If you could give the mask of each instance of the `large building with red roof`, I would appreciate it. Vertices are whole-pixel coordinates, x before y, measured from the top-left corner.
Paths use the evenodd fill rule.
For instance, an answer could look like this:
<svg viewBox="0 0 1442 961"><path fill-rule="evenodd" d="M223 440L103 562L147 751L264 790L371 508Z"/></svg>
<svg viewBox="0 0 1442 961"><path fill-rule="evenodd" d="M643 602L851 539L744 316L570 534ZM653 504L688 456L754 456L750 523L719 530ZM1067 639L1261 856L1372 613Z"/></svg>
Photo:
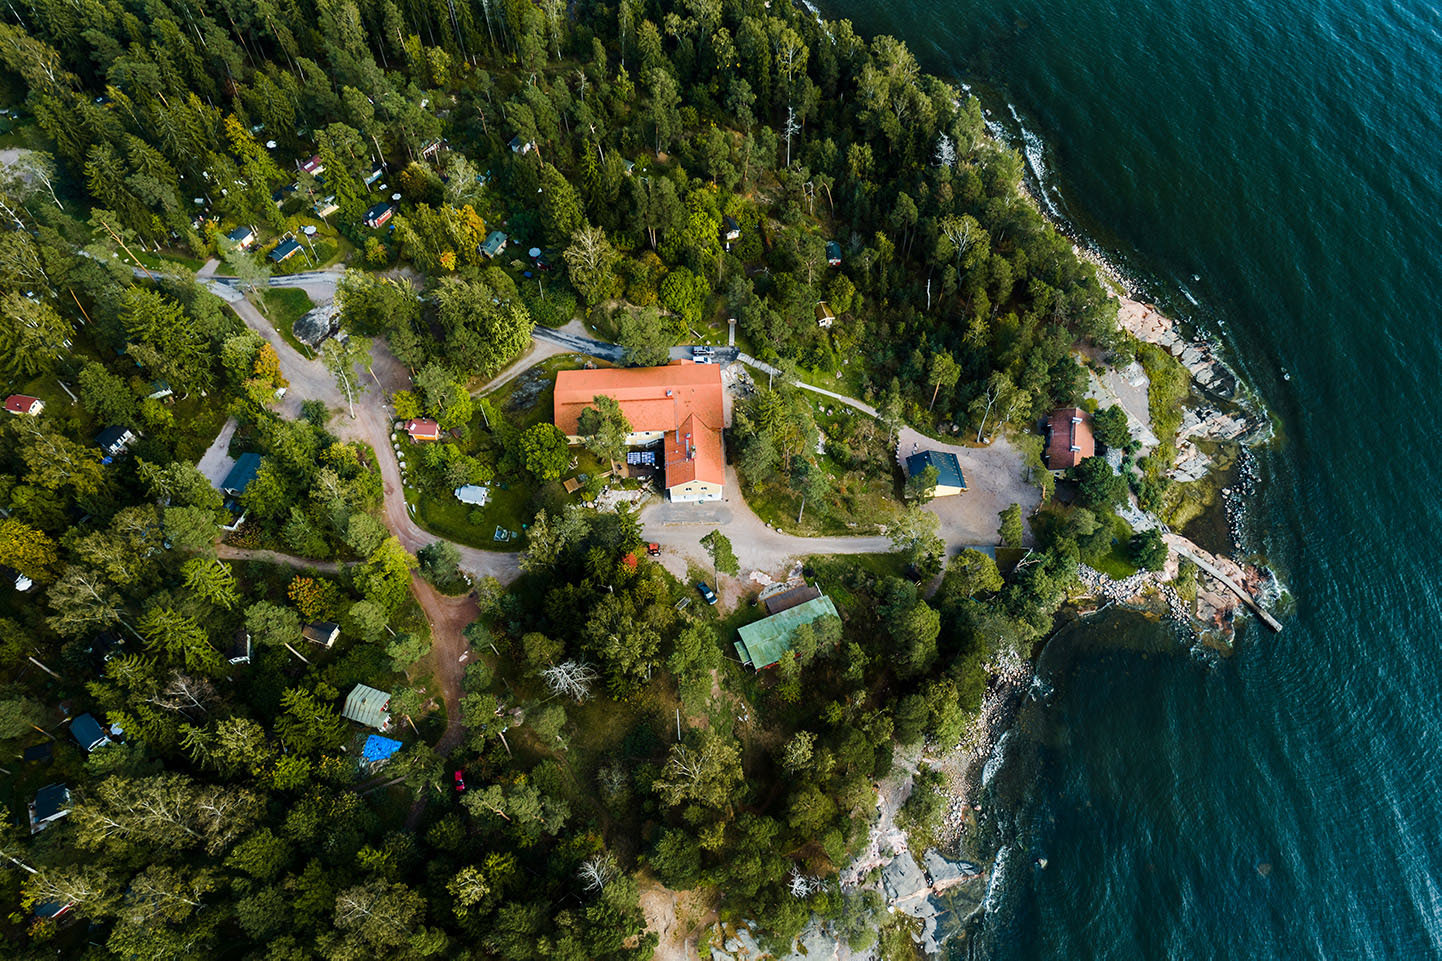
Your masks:
<svg viewBox="0 0 1442 961"><path fill-rule="evenodd" d="M1072 407L1055 410L1050 416L1046 452L1047 464L1050 470L1057 471L1070 468L1095 454L1095 442L1087 414L1080 408Z"/></svg>
<svg viewBox="0 0 1442 961"><path fill-rule="evenodd" d="M670 499L679 502L715 501L724 497L725 461L722 433L724 425L724 394L718 365L676 361L664 367L572 370L558 372L554 400L554 424L574 443L582 442L578 424L582 411L594 405L595 396L609 396L617 402L633 429L626 440L629 446L661 446L657 459L664 469L664 486Z"/></svg>

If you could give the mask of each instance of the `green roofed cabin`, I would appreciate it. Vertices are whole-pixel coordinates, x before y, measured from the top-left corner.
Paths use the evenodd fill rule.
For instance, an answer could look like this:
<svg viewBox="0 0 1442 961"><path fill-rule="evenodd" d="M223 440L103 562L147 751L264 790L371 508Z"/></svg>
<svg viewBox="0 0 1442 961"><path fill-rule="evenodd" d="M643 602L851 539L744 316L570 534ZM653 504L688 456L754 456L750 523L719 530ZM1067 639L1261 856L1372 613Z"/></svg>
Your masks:
<svg viewBox="0 0 1442 961"><path fill-rule="evenodd" d="M348 695L341 712L342 716L357 723L385 732L389 729L391 721L388 711L390 694L358 682Z"/></svg>
<svg viewBox="0 0 1442 961"><path fill-rule="evenodd" d="M946 496L959 494L968 490L957 456L951 453L932 450L924 450L907 457L905 463L908 476L920 475L928 466L935 467L937 471L937 480L932 496Z"/></svg>
<svg viewBox="0 0 1442 961"><path fill-rule="evenodd" d="M740 639L735 642L736 651L744 664L759 671L776 663L790 650L794 631L803 624L809 624L826 615L840 617L831 598L823 595L738 629Z"/></svg>

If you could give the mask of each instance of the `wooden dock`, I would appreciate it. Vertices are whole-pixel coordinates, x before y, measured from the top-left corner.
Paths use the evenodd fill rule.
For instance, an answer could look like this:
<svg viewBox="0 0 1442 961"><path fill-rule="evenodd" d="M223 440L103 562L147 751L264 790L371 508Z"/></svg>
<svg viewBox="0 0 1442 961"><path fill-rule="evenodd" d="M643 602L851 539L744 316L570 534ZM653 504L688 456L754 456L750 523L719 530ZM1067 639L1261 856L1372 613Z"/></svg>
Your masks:
<svg viewBox="0 0 1442 961"><path fill-rule="evenodd" d="M1249 592L1209 561L1205 560L1178 541L1182 540L1174 536L1168 538L1170 545L1178 554L1194 563L1202 570L1222 583L1245 603L1271 630L1279 633L1282 629L1282 625L1276 618L1263 608Z"/></svg>

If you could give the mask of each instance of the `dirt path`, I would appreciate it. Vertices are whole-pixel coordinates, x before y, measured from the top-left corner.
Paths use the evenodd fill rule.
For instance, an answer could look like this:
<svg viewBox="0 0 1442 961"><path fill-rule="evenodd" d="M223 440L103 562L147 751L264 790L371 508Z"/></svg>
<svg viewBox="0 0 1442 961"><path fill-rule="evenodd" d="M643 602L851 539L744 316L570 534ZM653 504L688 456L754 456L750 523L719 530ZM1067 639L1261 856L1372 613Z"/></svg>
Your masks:
<svg viewBox="0 0 1442 961"><path fill-rule="evenodd" d="M548 359L568 352L567 348L560 344L549 341L544 341L533 337L527 350L524 354L486 383L471 391L472 396L481 396L495 390L524 373L532 367Z"/></svg>
<svg viewBox="0 0 1442 961"><path fill-rule="evenodd" d="M443 595L417 575L412 582L412 591L425 614L432 631L432 656L434 672L440 685L447 714L447 729L433 747L443 758L461 743L465 732L461 721L459 704L465 667L473 653L463 634L464 629L479 615L476 603L470 595L455 597Z"/></svg>
<svg viewBox="0 0 1442 961"><path fill-rule="evenodd" d="M217 555L221 560L240 561L255 560L282 566L287 566L303 570L310 569L322 572L335 574L340 572L341 566L338 562L310 559L267 550L239 548L225 543L217 544Z"/></svg>

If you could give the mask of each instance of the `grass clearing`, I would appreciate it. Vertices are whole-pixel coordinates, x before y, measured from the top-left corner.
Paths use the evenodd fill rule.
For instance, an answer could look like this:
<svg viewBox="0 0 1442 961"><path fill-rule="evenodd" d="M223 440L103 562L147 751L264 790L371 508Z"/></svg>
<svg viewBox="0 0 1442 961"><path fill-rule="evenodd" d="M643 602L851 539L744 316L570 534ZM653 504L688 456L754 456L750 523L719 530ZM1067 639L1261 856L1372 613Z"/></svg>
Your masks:
<svg viewBox="0 0 1442 961"><path fill-rule="evenodd" d="M1119 580L1127 578L1137 573L1137 569L1130 559L1129 544L1133 531L1130 525L1123 519L1114 515L1110 519L1112 531L1112 541L1108 551L1090 560L1091 566L1110 577Z"/></svg>
<svg viewBox="0 0 1442 961"><path fill-rule="evenodd" d="M267 318L284 341L304 357L310 358L314 357L313 351L294 337L293 329L296 321L315 306L305 291L295 288L265 288L257 299L253 293L247 296Z"/></svg>
<svg viewBox="0 0 1442 961"><path fill-rule="evenodd" d="M1154 430L1164 444L1173 443L1180 428L1183 405L1190 392L1191 382L1189 373L1178 360L1157 345L1142 342L1138 347L1137 356L1149 378L1148 397L1149 416Z"/></svg>
<svg viewBox="0 0 1442 961"><path fill-rule="evenodd" d="M413 516L419 525L434 534L476 548L489 550L518 551L524 548L524 536L503 542L494 541L495 528L500 527L523 535L529 519L530 488L514 482L506 485L492 484L487 504L480 507L465 504L451 497L406 487L407 503L413 507Z"/></svg>

